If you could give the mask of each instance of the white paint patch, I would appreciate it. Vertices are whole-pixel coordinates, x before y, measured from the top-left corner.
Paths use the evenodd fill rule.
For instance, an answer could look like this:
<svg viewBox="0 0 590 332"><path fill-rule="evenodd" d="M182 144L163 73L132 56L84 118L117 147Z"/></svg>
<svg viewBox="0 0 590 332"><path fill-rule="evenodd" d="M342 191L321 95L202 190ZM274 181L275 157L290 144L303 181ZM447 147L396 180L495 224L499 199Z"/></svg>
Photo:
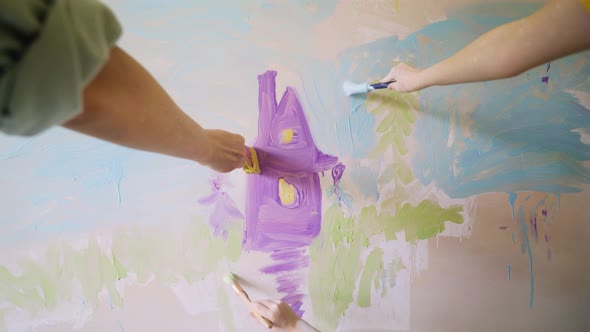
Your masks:
<svg viewBox="0 0 590 332"><path fill-rule="evenodd" d="M572 129L571 131L579 134L580 136L580 140L582 143L586 145L590 145L590 133L586 132L586 129L582 128Z"/></svg>
<svg viewBox="0 0 590 332"><path fill-rule="evenodd" d="M577 99L579 104L587 109L590 109L590 93L585 91L569 90L564 90L569 93Z"/></svg>
<svg viewBox="0 0 590 332"><path fill-rule="evenodd" d="M217 296L220 279L221 277L217 274L211 274L198 283L189 283L183 280L170 287L186 311L188 313L192 315L214 311L219 305L217 300L218 294ZM202 299L207 299L207 301L203 301Z"/></svg>

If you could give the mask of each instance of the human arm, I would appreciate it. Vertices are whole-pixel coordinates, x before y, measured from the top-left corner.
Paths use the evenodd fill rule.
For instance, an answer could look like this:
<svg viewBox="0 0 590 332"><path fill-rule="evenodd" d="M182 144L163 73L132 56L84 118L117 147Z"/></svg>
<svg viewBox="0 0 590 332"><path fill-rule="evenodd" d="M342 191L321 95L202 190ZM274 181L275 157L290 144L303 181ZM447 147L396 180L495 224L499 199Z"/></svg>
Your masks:
<svg viewBox="0 0 590 332"><path fill-rule="evenodd" d="M63 125L74 130L130 147L194 160L222 172L243 166L246 156L242 137L219 130L205 130L180 110L166 93L144 68L115 45L123 30L114 13L99 0L59 0L53 1L37 0L21 1L0 1L0 131L12 135L32 136L40 133L56 125Z"/></svg>
<svg viewBox="0 0 590 332"><path fill-rule="evenodd" d="M394 78L398 81L390 84L388 88L403 92L415 91L435 85L447 85L507 78L512 77L541 64L585 50L590 48L590 14L582 6L579 0L552 0L540 10L527 17L498 27L486 33L452 56L430 67L423 70L401 63L394 67L382 81L388 81Z"/></svg>
<svg viewBox="0 0 590 332"><path fill-rule="evenodd" d="M258 301L252 302L252 309L255 310L264 317L270 320L273 324L273 329L282 332L320 332L308 323L297 316L297 315L287 303L283 302L278 302L267 300Z"/></svg>
<svg viewBox="0 0 590 332"><path fill-rule="evenodd" d="M244 146L244 138L238 135L218 130L208 130L204 129L179 108L151 75L136 61L120 48L116 47L111 50L109 59L97 75L86 87L83 94L83 112L63 125L68 128L95 137L132 148L165 154L181 158L193 160L220 172L228 172L244 165L246 158Z"/></svg>

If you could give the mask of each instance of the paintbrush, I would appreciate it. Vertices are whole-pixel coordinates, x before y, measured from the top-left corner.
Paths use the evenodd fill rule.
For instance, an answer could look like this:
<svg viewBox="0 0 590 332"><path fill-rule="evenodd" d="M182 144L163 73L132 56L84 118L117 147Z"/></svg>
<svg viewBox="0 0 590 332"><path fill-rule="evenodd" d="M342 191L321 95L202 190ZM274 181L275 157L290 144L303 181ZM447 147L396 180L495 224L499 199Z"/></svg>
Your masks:
<svg viewBox="0 0 590 332"><path fill-rule="evenodd" d="M246 150L247 158L245 165L243 166L243 170L248 174L260 174L261 170L259 164L258 158L255 148L245 146Z"/></svg>
<svg viewBox="0 0 590 332"><path fill-rule="evenodd" d="M349 96L355 94L367 93L373 90L379 89L383 89L387 88L389 84L396 82L396 80L391 80L391 81L380 83L376 83L372 84L366 83L357 84L349 81L344 82L342 87L346 95Z"/></svg>
<svg viewBox="0 0 590 332"><path fill-rule="evenodd" d="M224 276L224 282L231 285L235 292L250 306L251 301L248 295L244 289L240 285L237 280L237 276L230 272ZM257 312L253 310L253 314L256 319L262 324L268 328L272 328L273 324L271 321L263 317Z"/></svg>

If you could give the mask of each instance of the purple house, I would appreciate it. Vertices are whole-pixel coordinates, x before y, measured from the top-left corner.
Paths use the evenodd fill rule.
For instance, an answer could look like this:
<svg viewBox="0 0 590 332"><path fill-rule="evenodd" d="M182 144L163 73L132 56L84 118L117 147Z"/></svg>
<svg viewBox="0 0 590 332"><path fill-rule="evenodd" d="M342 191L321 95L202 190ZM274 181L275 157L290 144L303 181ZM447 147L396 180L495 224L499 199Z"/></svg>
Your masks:
<svg viewBox="0 0 590 332"><path fill-rule="evenodd" d="M322 153L315 145L300 103L293 88L288 87L278 105L276 98L276 71L268 71L258 76L259 86L259 131L254 147L257 151L262 174L248 176L248 195L246 205L246 222L244 244L246 250L269 252L276 263L263 269L263 272L275 275L279 284L279 291L285 293L283 300L291 305L300 316L304 312L300 310L302 296L298 287L304 278L298 270L309 265L309 260L306 248L319 233L321 226L321 206L322 194L318 173L329 169L337 163L337 158Z"/></svg>

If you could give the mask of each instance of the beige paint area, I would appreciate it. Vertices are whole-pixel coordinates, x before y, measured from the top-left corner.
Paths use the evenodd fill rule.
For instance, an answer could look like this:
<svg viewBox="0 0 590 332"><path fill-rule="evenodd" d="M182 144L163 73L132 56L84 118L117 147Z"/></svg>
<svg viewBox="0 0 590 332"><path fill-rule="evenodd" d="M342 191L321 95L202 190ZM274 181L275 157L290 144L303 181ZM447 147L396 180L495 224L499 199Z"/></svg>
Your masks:
<svg viewBox="0 0 590 332"><path fill-rule="evenodd" d="M554 219L546 226L541 225L539 243L530 235L535 286L533 308L528 308L530 283L528 254L521 253L517 227L506 194L489 194L478 196L472 235L463 241L453 238L432 239L428 241L428 268L413 280L411 308L411 331L588 331L590 326L590 232L590 191L587 186L582 193L562 196L559 210ZM550 235L551 260L547 260L547 245L541 237L545 231ZM511 264L511 280L508 280L507 264ZM510 236L513 231L516 238L514 245ZM541 199L546 195L532 194ZM509 226L502 231L501 226Z"/></svg>

